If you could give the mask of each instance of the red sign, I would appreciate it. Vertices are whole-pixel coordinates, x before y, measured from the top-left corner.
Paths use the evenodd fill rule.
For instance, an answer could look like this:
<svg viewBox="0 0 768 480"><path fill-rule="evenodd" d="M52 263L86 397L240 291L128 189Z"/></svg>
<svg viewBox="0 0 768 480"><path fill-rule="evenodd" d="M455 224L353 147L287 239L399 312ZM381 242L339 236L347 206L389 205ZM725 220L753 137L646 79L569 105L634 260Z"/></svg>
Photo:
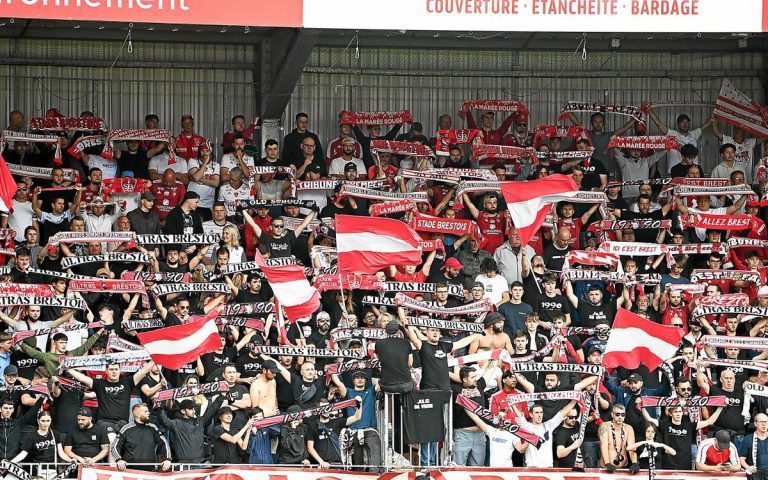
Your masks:
<svg viewBox="0 0 768 480"><path fill-rule="evenodd" d="M6 18L23 18L57 20L102 21L149 23L215 25L289 27L300 27L302 23L302 12L303 0L226 0L226 8L222 8L224 4L216 0L56 0L0 0L0 14Z"/></svg>

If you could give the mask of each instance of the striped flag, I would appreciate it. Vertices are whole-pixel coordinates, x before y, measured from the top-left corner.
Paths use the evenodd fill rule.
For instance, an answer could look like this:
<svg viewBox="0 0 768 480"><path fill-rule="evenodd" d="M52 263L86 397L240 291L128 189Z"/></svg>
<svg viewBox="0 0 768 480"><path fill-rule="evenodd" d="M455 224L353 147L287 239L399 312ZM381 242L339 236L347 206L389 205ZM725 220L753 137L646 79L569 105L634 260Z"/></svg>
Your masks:
<svg viewBox="0 0 768 480"><path fill-rule="evenodd" d="M632 370L643 363L651 372L667 359L675 355L684 333L682 329L677 327L660 325L624 309L619 309L613 323L606 346L603 358L603 365L610 370L619 366Z"/></svg>
<svg viewBox="0 0 768 480"><path fill-rule="evenodd" d="M336 215L336 233L339 273L354 273L371 274L393 265L417 265L421 263L422 250L418 234L406 224L397 220L378 217L367 217L344 215Z"/></svg>
<svg viewBox="0 0 768 480"><path fill-rule="evenodd" d="M214 318L218 311L214 310L209 315L187 323L137 334L141 343L156 363L168 369L175 370L190 362L195 361L203 354L213 352L222 346L222 341Z"/></svg>
<svg viewBox="0 0 768 480"><path fill-rule="evenodd" d="M277 301L275 302L278 309L282 306L288 319L293 322L310 316L320 308L320 300L318 290L311 286L304 272L304 268L297 265L289 265L274 267L267 267L260 253L256 252L256 262L260 264L260 269L264 273Z"/></svg>
<svg viewBox="0 0 768 480"><path fill-rule="evenodd" d="M764 137L768 136L768 108L764 107L740 91L728 80L724 80L714 109L714 115L716 119L732 124L745 130L759 137Z"/></svg>
<svg viewBox="0 0 768 480"><path fill-rule="evenodd" d="M16 182L11 173L2 155L0 155L0 211L11 213L13 213L13 204L12 200L16 193Z"/></svg>
<svg viewBox="0 0 768 480"><path fill-rule="evenodd" d="M571 175L554 174L541 179L530 181L512 181L500 183L502 193L510 213L510 217L520 236L522 245L526 245L544 222L545 218L550 211L552 204L575 197L580 192L578 187Z"/></svg>

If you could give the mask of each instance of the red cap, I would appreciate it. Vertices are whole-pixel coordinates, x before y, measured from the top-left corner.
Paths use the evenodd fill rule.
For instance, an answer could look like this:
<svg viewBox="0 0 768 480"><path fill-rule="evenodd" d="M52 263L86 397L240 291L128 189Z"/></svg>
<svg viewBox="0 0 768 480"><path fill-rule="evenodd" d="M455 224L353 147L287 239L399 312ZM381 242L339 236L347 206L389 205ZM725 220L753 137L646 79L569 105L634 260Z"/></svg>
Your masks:
<svg viewBox="0 0 768 480"><path fill-rule="evenodd" d="M45 112L45 117L64 117L57 108L50 108Z"/></svg>
<svg viewBox="0 0 768 480"><path fill-rule="evenodd" d="M195 120L191 114L187 113L181 116L181 120L180 121L182 122L187 118Z"/></svg>
<svg viewBox="0 0 768 480"><path fill-rule="evenodd" d="M517 115L516 122L519 123L528 123L528 113L524 112L519 112Z"/></svg>
<svg viewBox="0 0 768 480"><path fill-rule="evenodd" d="M452 268L458 270L462 269L464 267L463 266L456 258L452 257L445 261L444 268Z"/></svg>

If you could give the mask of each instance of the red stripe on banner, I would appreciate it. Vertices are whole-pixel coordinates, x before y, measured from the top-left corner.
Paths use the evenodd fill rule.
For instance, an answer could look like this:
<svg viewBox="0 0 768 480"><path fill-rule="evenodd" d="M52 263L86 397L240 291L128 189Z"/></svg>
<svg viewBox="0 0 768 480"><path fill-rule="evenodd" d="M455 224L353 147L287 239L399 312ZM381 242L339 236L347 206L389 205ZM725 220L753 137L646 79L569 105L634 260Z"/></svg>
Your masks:
<svg viewBox="0 0 768 480"><path fill-rule="evenodd" d="M762 21L762 28L763 32L768 32L768 0L763 0Z"/></svg>

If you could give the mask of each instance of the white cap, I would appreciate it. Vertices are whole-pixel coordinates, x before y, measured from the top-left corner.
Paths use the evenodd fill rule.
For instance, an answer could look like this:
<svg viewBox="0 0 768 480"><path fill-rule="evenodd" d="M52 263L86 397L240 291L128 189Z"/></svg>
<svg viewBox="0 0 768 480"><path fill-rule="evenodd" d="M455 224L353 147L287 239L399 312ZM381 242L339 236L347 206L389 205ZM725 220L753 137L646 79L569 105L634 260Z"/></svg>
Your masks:
<svg viewBox="0 0 768 480"><path fill-rule="evenodd" d="M763 286L759 288L758 293L758 297L768 297L768 286Z"/></svg>

